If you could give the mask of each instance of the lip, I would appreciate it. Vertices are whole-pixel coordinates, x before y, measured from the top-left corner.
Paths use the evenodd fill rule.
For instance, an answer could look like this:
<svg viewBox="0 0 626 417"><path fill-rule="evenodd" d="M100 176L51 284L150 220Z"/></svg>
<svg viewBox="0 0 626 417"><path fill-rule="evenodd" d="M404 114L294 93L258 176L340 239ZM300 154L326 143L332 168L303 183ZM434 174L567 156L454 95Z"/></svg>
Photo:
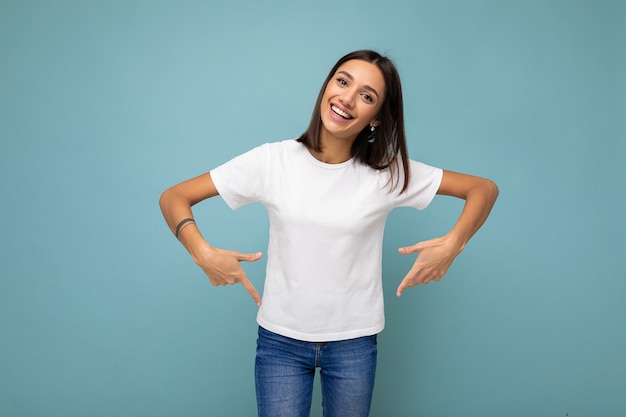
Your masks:
<svg viewBox="0 0 626 417"><path fill-rule="evenodd" d="M334 119L332 120L336 120L340 122L349 122L353 120L354 120L354 116L344 107L335 103L331 102L329 106L329 110L330 116ZM344 113L348 115L349 118L347 119L343 117L336 113L333 109L333 107L335 107Z"/></svg>

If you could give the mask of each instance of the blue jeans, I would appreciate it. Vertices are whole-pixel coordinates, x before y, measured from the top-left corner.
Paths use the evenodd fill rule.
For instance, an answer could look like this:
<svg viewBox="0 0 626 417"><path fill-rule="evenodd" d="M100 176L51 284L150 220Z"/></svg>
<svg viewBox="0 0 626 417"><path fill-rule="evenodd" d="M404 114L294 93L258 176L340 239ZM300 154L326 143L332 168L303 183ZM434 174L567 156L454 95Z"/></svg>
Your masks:
<svg viewBox="0 0 626 417"><path fill-rule="evenodd" d="M323 412L325 417L368 417L374 384L377 354L377 342L376 335L341 341L320 343L301 341L278 335L259 326L255 370L255 377L257 401L259 417L306 417L310 415L315 369L320 367Z"/></svg>

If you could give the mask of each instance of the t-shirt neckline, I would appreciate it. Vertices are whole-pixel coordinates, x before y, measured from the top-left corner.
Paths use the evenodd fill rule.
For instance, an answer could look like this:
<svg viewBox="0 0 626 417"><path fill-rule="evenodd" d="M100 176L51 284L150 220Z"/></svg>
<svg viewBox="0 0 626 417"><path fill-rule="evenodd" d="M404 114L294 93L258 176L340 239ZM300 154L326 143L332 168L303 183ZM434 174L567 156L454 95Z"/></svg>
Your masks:
<svg viewBox="0 0 626 417"><path fill-rule="evenodd" d="M312 154L308 148L303 144L302 145L303 150L308 159L316 165L323 168L331 170L344 168L354 163L355 157L353 156L349 159L343 162L334 164L332 163L326 163L316 158Z"/></svg>

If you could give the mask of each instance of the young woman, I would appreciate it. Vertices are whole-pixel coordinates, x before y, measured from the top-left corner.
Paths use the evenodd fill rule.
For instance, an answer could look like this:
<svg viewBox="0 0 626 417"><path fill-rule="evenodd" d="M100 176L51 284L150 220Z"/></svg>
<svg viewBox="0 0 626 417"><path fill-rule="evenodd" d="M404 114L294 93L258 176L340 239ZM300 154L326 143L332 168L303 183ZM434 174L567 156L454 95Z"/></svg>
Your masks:
<svg viewBox="0 0 626 417"><path fill-rule="evenodd" d="M160 204L167 224L215 286L242 284L260 308L257 317L259 329L255 375L259 416L309 416L315 369L320 368L324 416L368 416L370 407L376 364L376 336L384 327L382 283L382 243L385 220L392 209L401 205L424 209L437 193L465 199L464 209L452 230L445 236L398 249L401 254L420 254L397 288L398 297L408 287L440 280L465 245L486 219L497 197L498 189L491 180L435 168L407 158L401 86L397 70L390 60L373 51L363 50L346 55L332 68L320 91L308 129L300 138L261 145L202 175L174 186L162 194ZM191 207L196 203L219 194L232 209L257 201L267 208L270 220L267 269L262 299L239 263L260 260L261 253L246 254L214 247L205 241L194 222Z"/></svg>

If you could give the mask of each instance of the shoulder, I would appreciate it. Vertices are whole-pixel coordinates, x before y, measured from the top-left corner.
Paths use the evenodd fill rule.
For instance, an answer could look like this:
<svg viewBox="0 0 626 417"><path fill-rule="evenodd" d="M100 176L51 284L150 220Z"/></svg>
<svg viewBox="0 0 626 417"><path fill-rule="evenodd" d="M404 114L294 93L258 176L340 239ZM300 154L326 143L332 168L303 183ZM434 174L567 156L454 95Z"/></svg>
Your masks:
<svg viewBox="0 0 626 417"><path fill-rule="evenodd" d="M280 141L263 143L252 148L234 157L232 161L250 160L270 158L279 158L296 152L302 145L294 140L290 139L291 140L284 140Z"/></svg>
<svg viewBox="0 0 626 417"><path fill-rule="evenodd" d="M252 149L251 152L264 153L270 155L292 154L301 151L303 147L303 145L294 139L289 139L280 141L272 142L268 142L260 145Z"/></svg>
<svg viewBox="0 0 626 417"><path fill-rule="evenodd" d="M409 164L409 168L411 172L411 173L416 172L416 173L429 172L435 171L441 169L423 162L411 159L410 158L408 162Z"/></svg>

